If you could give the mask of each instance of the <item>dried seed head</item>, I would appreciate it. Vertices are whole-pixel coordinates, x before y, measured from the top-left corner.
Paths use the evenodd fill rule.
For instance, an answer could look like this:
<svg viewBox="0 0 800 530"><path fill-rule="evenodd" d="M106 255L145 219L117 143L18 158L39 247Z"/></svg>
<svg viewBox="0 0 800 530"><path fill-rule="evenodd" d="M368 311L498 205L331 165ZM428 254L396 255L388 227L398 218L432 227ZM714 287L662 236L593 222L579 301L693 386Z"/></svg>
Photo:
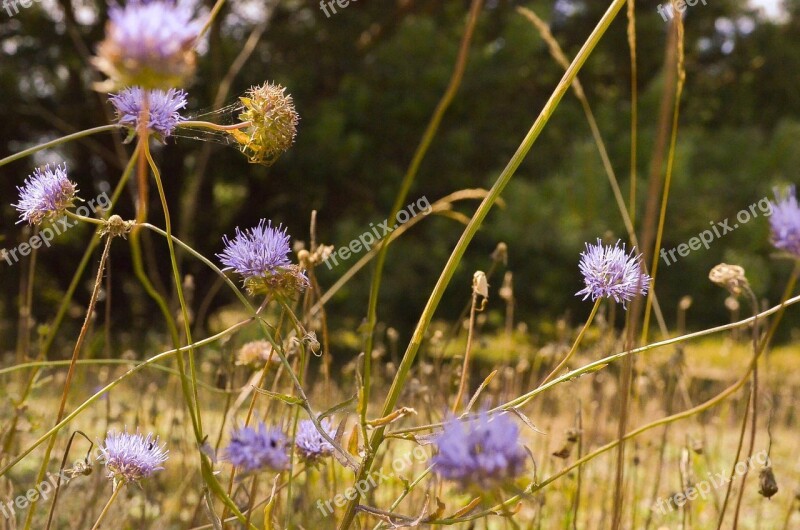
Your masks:
<svg viewBox="0 0 800 530"><path fill-rule="evenodd" d="M485 273L482 271L476 271L473 276L473 281L472 286L474 295L480 296L485 299L488 298L488 282Z"/></svg>
<svg viewBox="0 0 800 530"><path fill-rule="evenodd" d="M735 297L740 295L742 291L750 287L746 278L744 269L741 266L722 263L712 268L709 274L709 279L714 283L728 290Z"/></svg>
<svg viewBox="0 0 800 530"><path fill-rule="evenodd" d="M272 345L267 340L256 340L244 344L238 351L236 355L236 365L243 365L263 366L265 362L280 363L280 358L275 352L274 354Z"/></svg>
<svg viewBox="0 0 800 530"><path fill-rule="evenodd" d="M759 472L759 494L769 499L775 495L779 489L771 466L766 466Z"/></svg>
<svg viewBox="0 0 800 530"><path fill-rule="evenodd" d="M101 235L107 235L112 238L120 236L124 238L132 229L135 223L134 221L125 221L118 215L112 215L106 222L104 226L100 230Z"/></svg>
<svg viewBox="0 0 800 530"><path fill-rule="evenodd" d="M261 86L251 88L244 97L239 98L242 104L242 111L238 117L249 126L229 132L240 145L240 149L248 158L251 163L271 165L294 143L299 118L290 95L285 94L285 88L279 85L266 83Z"/></svg>
<svg viewBox="0 0 800 530"><path fill-rule="evenodd" d="M500 242L495 249L491 255L491 258L496 262L501 262L505 265L507 265L508 255L508 248L506 243Z"/></svg>
<svg viewBox="0 0 800 530"><path fill-rule="evenodd" d="M581 434L579 430L574 428L573 428L566 430L567 440L570 443L576 443L579 439Z"/></svg>
<svg viewBox="0 0 800 530"><path fill-rule="evenodd" d="M513 274L511 271L507 271L504 276L503 283L499 292L499 297L507 302L511 302L513 299Z"/></svg>
<svg viewBox="0 0 800 530"><path fill-rule="evenodd" d="M681 298L679 302L678 306L681 311L687 311L691 306L693 302L693 298L691 296L687 295Z"/></svg>
<svg viewBox="0 0 800 530"><path fill-rule="evenodd" d="M552 453L552 456L562 459L566 459L570 456L571 452L571 444L566 444L560 449Z"/></svg>

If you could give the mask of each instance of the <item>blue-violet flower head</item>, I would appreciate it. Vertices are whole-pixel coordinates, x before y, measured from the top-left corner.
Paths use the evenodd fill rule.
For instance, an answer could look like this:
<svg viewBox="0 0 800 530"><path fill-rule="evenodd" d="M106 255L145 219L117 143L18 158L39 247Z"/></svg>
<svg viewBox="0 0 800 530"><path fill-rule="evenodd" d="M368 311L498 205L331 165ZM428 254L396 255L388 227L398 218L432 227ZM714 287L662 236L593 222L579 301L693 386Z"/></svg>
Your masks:
<svg viewBox="0 0 800 530"><path fill-rule="evenodd" d="M17 187L19 194L19 202L13 206L20 212L20 222L25 221L33 225L38 225L46 218L60 217L66 209L71 206L77 190L76 185L68 179L66 164L52 166L48 165L43 168L36 168L33 173L25 181L23 187Z"/></svg>
<svg viewBox="0 0 800 530"><path fill-rule="evenodd" d="M797 199L795 186L793 184L786 193L782 195L775 189L776 201L770 203L772 207L772 214L770 217L771 235L771 239L774 246L779 249L787 252L795 257L800 258L800 206Z"/></svg>
<svg viewBox="0 0 800 530"><path fill-rule="evenodd" d="M309 461L313 461L332 454L334 450L334 446L324 438L310 419L306 419L299 422L295 439L295 445L301 457ZM332 440L336 433L326 417L320 422L321 426Z"/></svg>
<svg viewBox="0 0 800 530"><path fill-rule="evenodd" d="M603 246L599 237L596 245L586 244L586 250L581 253L580 270L584 277L585 288L575 294L579 296L584 294L584 300L589 297L594 301L601 297L612 298L618 303L622 303L623 307L638 294L646 295L649 285L650 277L642 271L642 255L634 255L635 248L628 253L625 248L625 243L620 247L618 242L613 246Z"/></svg>
<svg viewBox="0 0 800 530"><path fill-rule="evenodd" d="M137 86L124 89L116 94L112 94L109 99L116 111L118 123L130 129L129 141L135 135L139 128L140 117L146 105L148 112L148 119L147 128L162 140L171 135L178 123L184 120L179 111L187 106L187 95L185 91L173 88L166 91L158 89L146 90Z"/></svg>
<svg viewBox="0 0 800 530"><path fill-rule="evenodd" d="M446 423L442 432L433 439L438 451L431 459L435 472L443 478L457 482L464 488L473 485L483 488L490 488L504 483L520 474L524 470L527 453L519 441L519 427L506 414L491 416L486 412L482 412L476 419L470 420L452 419Z"/></svg>
<svg viewBox="0 0 800 530"><path fill-rule="evenodd" d="M230 442L225 451L225 459L235 466L241 468L246 474L267 468L278 471L286 470L289 465L289 456L287 452L287 439L283 432L275 426L268 429L264 423L259 423L257 429L245 426L234 430Z"/></svg>
<svg viewBox="0 0 800 530"><path fill-rule="evenodd" d="M108 473L108 477L125 483L136 482L151 475L156 471L164 469L162 465L168 458L168 453L165 449L165 444L159 445L159 437L150 434L143 436L137 431L136 435L127 432L115 433L109 432L101 449Z"/></svg>
<svg viewBox="0 0 800 530"><path fill-rule="evenodd" d="M182 85L195 70L195 44L203 27L203 21L196 16L196 4L194 0L128 0L124 7L114 3L110 6L105 39L98 45L97 56L93 58L93 64L111 79L102 87L108 90L125 86L138 85L148 88L168 88Z"/></svg>
<svg viewBox="0 0 800 530"><path fill-rule="evenodd" d="M225 247L223 252L217 255L226 270L233 270L242 276L246 287L252 294L269 292L282 296L289 296L308 287L308 279L299 267L291 263L288 256L290 251L289 237L281 226L275 228L263 218L256 227L242 231L237 226L233 240L224 235L223 240Z"/></svg>

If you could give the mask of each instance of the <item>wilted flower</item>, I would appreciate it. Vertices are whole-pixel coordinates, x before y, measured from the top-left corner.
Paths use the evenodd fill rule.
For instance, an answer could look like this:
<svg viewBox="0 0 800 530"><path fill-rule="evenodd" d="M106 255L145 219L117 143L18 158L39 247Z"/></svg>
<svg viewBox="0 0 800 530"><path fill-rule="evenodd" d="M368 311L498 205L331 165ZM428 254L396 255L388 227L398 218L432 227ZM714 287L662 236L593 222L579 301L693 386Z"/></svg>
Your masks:
<svg viewBox="0 0 800 530"><path fill-rule="evenodd" d="M771 203L773 213L770 217L771 233L772 242L775 247L791 254L796 257L800 258L800 209L796 195L796 190L795 186L791 186L786 194L780 196L777 189L775 190L776 202Z"/></svg>
<svg viewBox="0 0 800 530"><path fill-rule="evenodd" d="M301 457L307 460L312 461L328 456L333 453L334 447L320 433L310 419L306 419L299 422L295 439L295 444ZM335 432L326 418L321 421L320 424L331 439L335 436Z"/></svg>
<svg viewBox="0 0 800 530"><path fill-rule="evenodd" d="M248 158L250 162L271 165L293 144L299 119L291 96L285 94L285 88L279 85L267 83L261 86L251 88L244 97L239 98L243 108L238 118L249 125L245 128L231 130L230 133L240 145L240 149Z"/></svg>
<svg viewBox="0 0 800 530"><path fill-rule="evenodd" d="M272 344L265 340L256 340L244 344L238 351L236 357L236 365L260 365L271 360L273 362L280 362L279 356L273 352Z"/></svg>
<svg viewBox="0 0 800 530"><path fill-rule="evenodd" d="M105 39L99 44L97 56L93 58L93 64L111 79L103 88L109 89L137 85L146 88L168 88L181 85L195 70L195 57L194 46L204 24L196 17L196 9L194 0L129 0L124 7L115 4L110 6Z"/></svg>
<svg viewBox="0 0 800 530"><path fill-rule="evenodd" d="M759 473L759 494L764 497L771 499L779 490L772 466L764 466Z"/></svg>
<svg viewBox="0 0 800 530"><path fill-rule="evenodd" d="M145 90L138 86L124 89L117 94L110 95L109 99L116 111L118 123L130 129L129 140L138 132L140 117L145 106L148 112L148 119L147 128L162 140L171 135L178 123L184 119L178 112L187 106L186 91L172 88L167 91L157 89L151 90Z"/></svg>
<svg viewBox="0 0 800 530"><path fill-rule="evenodd" d="M168 458L168 453L165 449L165 444L159 445L159 438L149 434L145 437L137 431L136 435L125 432L119 433L108 432L104 445L101 449L108 473L108 477L125 483L136 482L151 475L158 470L164 469L162 465Z"/></svg>
<svg viewBox="0 0 800 530"><path fill-rule="evenodd" d="M225 451L225 458L235 466L241 468L246 472L252 472L267 468L278 471L288 468L289 462L289 456L286 450L287 442L286 437L282 431L276 427L268 429L264 423L259 423L258 429L244 427L234 430L230 442Z"/></svg>
<svg viewBox="0 0 800 530"><path fill-rule="evenodd" d="M646 295L649 285L650 277L642 271L641 254L634 256L635 248L628 254L623 243L619 248L619 241L613 246L603 246L599 237L596 245L586 244L586 251L581 253L580 270L584 277L585 288L575 294L579 296L584 294L584 300L589 297L594 301L601 297L612 298L617 302L622 303L623 307L638 294Z"/></svg>
<svg viewBox="0 0 800 530"><path fill-rule="evenodd" d="M744 269L740 266L721 263L712 268L709 274L709 279L714 283L726 289L735 297L740 295L744 290L749 289L749 284L746 278Z"/></svg>
<svg viewBox="0 0 800 530"><path fill-rule="evenodd" d="M54 166L52 169L48 163L44 169L38 168L26 179L23 187L17 187L20 196L19 203L13 205L20 213L20 222L25 221L33 225L39 225L45 218L61 216L67 208L71 206L77 190L75 184L68 179L66 164Z"/></svg>
<svg viewBox="0 0 800 530"><path fill-rule="evenodd" d="M464 487L475 485L482 488L491 488L517 476L524 469L527 453L519 442L519 427L505 414L492 417L484 411L475 420L451 420L446 423L443 430L434 440L437 450L431 461L437 474L444 478L457 482Z"/></svg>
<svg viewBox="0 0 800 530"><path fill-rule="evenodd" d="M290 251L289 237L281 226L274 228L263 218L257 226L242 232L237 226L233 240L223 237L225 248L222 253L217 255L227 270L233 270L244 277L245 285L252 294L269 292L281 296L290 296L296 292L305 289L308 285L308 280L299 267L290 263L288 256Z"/></svg>

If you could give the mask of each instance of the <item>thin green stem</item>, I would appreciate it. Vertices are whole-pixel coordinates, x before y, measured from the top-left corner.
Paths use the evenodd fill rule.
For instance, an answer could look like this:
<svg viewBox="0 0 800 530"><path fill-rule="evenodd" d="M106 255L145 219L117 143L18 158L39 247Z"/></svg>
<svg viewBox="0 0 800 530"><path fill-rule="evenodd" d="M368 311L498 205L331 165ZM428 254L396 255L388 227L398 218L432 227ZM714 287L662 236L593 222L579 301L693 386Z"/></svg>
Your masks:
<svg viewBox="0 0 800 530"><path fill-rule="evenodd" d="M545 384L558 374L567 364L576 351L582 340L586 332L590 326L597 312L602 301L602 298L598 298L595 302L588 318L586 322L579 333L570 350L565 357L542 382L540 386Z"/></svg>
<svg viewBox="0 0 800 530"><path fill-rule="evenodd" d="M408 347L401 361L385 402L382 417L390 414L396 405L426 331L436 309L469 244L487 215L539 136L579 71L588 58L603 35L627 0L614 0L576 56L533 125L486 197L481 203L465 230L447 262L419 320ZM384 438L385 425L376 429L370 441L370 447L357 475L355 484L364 479L370 470L376 454ZM358 495L348 503L339 530L346 530L353 524L360 495Z"/></svg>
<svg viewBox="0 0 800 530"><path fill-rule="evenodd" d="M717 333L751 325L756 321L755 316L746 319L657 342L641 347L616 353L583 366L554 379L545 384L506 403L490 409L488 413L494 413L522 406L541 393L557 385L600 370L613 363L628 356L646 352L652 350L685 342ZM782 303L758 314L759 320L776 313L781 313L789 306L800 303L800 295L787 299ZM441 428L443 423L433 423L431 424L401 429L392 432L391 436L396 437L415 432L426 431ZM769 335L764 340L767 344Z"/></svg>
<svg viewBox="0 0 800 530"><path fill-rule="evenodd" d="M117 129L121 126L113 124L93 128L77 132L24 150L0 160L0 167L7 164L34 154L39 151L50 148L55 146L98 133L112 131Z"/></svg>
<svg viewBox="0 0 800 530"><path fill-rule="evenodd" d="M171 220L168 205L164 191L160 172L151 155L149 146L146 142L143 147L144 152L153 174L161 201L165 219L165 231L167 235L167 241L175 286L179 300L186 339L188 346L190 380L192 393L186 395L188 405L193 416L193 424L198 444L203 444L203 433L198 392L194 350L192 346L191 325L189 314L184 295L181 276L178 266L172 236ZM183 361L183 354L176 355L180 372L184 374Z"/></svg>
<svg viewBox="0 0 800 530"><path fill-rule="evenodd" d="M112 494L101 512L91 530L98 530L102 521L103 521L107 514L111 506L119 494L124 485L120 484L113 488Z"/></svg>
<svg viewBox="0 0 800 530"><path fill-rule="evenodd" d="M146 367L166 359L180 351L179 349L173 349L158 354L136 365L99 390L66 416L55 426L45 433L18 455L12 458L0 471L0 478L9 471L53 434L61 429L107 392L129 377ZM213 343L234 333L252 322L255 317L250 317L217 334L197 342L192 346L199 347Z"/></svg>
<svg viewBox="0 0 800 530"><path fill-rule="evenodd" d="M469 49L482 5L484 0L473 0L470 9L469 16L459 50L455 66L450 81L429 122L405 174L388 219L395 218L406 199L424 158L438 130L445 113L451 104L461 84L467 61ZM364 351L364 380L359 410L362 429L366 437L367 425L367 411L370 400L371 380L371 362L374 339L374 329L377 323L377 305L383 271L390 241L386 239L381 244L376 261L371 283L367 314L366 337Z"/></svg>
<svg viewBox="0 0 800 530"><path fill-rule="evenodd" d="M76 362L81 351L95 307L99 293L111 244L112 238L108 237L101 256L94 285L84 320L74 347L63 389L56 418L57 425L63 417L68 397L75 371ZM55 446L58 431L55 431L50 438L37 477L37 483L41 483L44 478L51 453ZM32 501L26 515L25 524L26 530L30 527L37 502Z"/></svg>
<svg viewBox="0 0 800 530"><path fill-rule="evenodd" d="M225 126L206 121L188 120L186 121L178 122L178 127L185 128L194 128L209 129L226 132L227 131L236 130L248 127L253 123L248 121Z"/></svg>
<svg viewBox="0 0 800 530"><path fill-rule="evenodd" d="M78 221L96 225L100 226L104 226L107 224L102 220L98 219L80 215L70 211L66 209L65 214L66 216Z"/></svg>

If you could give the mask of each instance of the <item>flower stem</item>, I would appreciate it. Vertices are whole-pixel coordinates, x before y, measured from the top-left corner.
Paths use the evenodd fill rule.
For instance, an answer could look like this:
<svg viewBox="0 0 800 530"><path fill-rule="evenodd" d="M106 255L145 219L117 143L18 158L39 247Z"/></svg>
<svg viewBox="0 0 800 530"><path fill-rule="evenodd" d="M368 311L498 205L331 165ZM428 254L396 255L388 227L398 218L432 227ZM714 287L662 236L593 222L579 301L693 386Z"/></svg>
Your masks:
<svg viewBox="0 0 800 530"><path fill-rule="evenodd" d="M187 121L182 121L178 123L178 127L189 128L199 128L210 129L220 131L226 131L237 130L248 127L253 124L251 121L247 121L226 126L204 121L195 121L189 120Z"/></svg>
<svg viewBox="0 0 800 530"><path fill-rule="evenodd" d="M94 134L111 131L118 129L119 125L115 124L111 124L81 131L32 147L0 160L0 167L33 154L39 151L49 148Z"/></svg>
<svg viewBox="0 0 800 530"><path fill-rule="evenodd" d="M592 322L599 308L602 298L598 298L595 303L587 320L576 339L572 347L566 356L540 384L539 387L545 384L558 374L567 364L567 363L574 354L582 340L585 334Z"/></svg>
<svg viewBox="0 0 800 530"><path fill-rule="evenodd" d="M97 520L91 530L98 530L102 521L106 516L111 506L123 488L122 483L113 488L113 492L100 514Z"/></svg>
<svg viewBox="0 0 800 530"><path fill-rule="evenodd" d="M425 307L395 376L384 404L382 417L389 415L397 403L426 331L436 309L469 244L487 215L539 136L579 71L588 58L599 41L627 0L614 0L578 53L524 139L473 216L450 256ZM355 484L364 479L370 470L376 454L384 438L385 425L376 429L370 441L369 449L356 477ZM339 529L346 530L350 528L355 517L360 495L356 495L348 504Z"/></svg>
<svg viewBox="0 0 800 530"><path fill-rule="evenodd" d="M461 84L468 57L469 48L480 11L483 4L482 0L472 0L469 17L460 46L456 63L450 81L429 122L403 179L389 218L395 218L406 199L421 164L438 130L445 113L451 104ZM377 322L377 306L383 270L390 241L387 237L382 243L379 250L371 283L367 314L364 366L364 379L362 396L359 408L361 425L366 441L367 433L367 410L370 399L371 381L371 359L374 339L373 332Z"/></svg>
<svg viewBox="0 0 800 530"><path fill-rule="evenodd" d="M59 424L64 416L68 396L75 370L76 362L83 345L98 297L109 252L112 238L108 236L99 264L94 286L87 309L85 318L75 345L63 389L55 423ZM42 482L49 459L56 442L58 430L55 430L50 437L37 478L37 484ZM33 518L36 502L32 502L26 515L25 528L29 528Z"/></svg>

